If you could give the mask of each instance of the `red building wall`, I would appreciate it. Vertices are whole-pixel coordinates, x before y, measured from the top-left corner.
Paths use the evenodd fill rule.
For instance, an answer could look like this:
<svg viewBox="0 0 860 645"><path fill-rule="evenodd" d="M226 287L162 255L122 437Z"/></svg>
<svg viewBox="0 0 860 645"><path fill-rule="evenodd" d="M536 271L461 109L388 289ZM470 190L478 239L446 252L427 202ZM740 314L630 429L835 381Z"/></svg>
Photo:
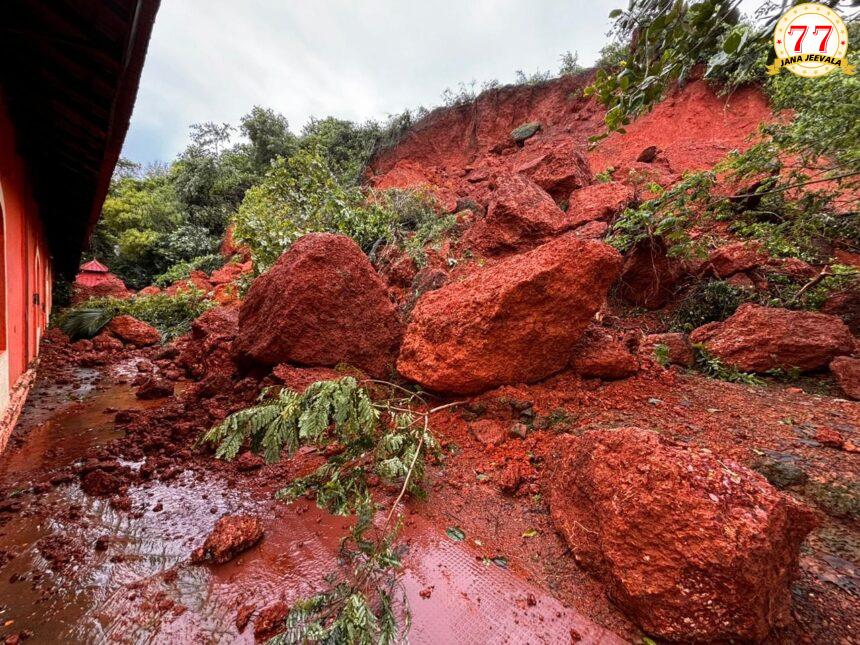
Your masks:
<svg viewBox="0 0 860 645"><path fill-rule="evenodd" d="M46 326L50 308L50 255L44 240L41 224L24 163L16 152L14 128L0 96L0 209L2 213L0 224L0 451L4 446L17 414L16 407L26 395L28 371L38 352L39 339Z"/></svg>

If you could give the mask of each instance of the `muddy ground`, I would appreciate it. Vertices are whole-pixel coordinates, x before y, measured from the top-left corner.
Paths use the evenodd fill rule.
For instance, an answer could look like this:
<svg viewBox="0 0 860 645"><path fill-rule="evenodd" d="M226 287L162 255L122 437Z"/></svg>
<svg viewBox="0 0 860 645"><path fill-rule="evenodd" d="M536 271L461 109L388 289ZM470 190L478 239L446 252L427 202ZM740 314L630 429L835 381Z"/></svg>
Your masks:
<svg viewBox="0 0 860 645"><path fill-rule="evenodd" d="M151 368L159 349L119 351L85 368L67 347L52 346L50 336L43 348L41 373L7 451L0 459L0 624L7 643L28 637L30 642L251 642L266 635L265 625L296 598L319 590L325 575L337 568L337 546L348 524L318 510L310 500L287 505L272 500L272 493L290 477L319 461L311 450L272 466L223 464L192 445L209 416L185 411L177 423L177 409L225 405L217 399L196 399L195 386L178 381L173 397L144 402L135 396L135 385ZM860 642L860 542L857 445L860 441L860 405L773 382L763 386L733 385L674 368L653 367L628 380L605 383L564 373L541 384L501 388L434 416L432 424L446 455L428 471L428 501L405 503L407 556L403 581L413 613L411 642L641 642L642 634L608 601L601 585L576 565L564 541L555 532L543 496L552 475L554 438L557 434L626 426L651 428L751 466L819 511L820 525L803 544L800 576L792 586L794 624L772 635L770 642ZM189 559L221 515L240 512L262 517L266 534L258 545L225 565L191 565ZM172 441L162 442L151 429L160 422L174 425ZM844 440L840 447L828 442L826 430L838 432ZM456 543L445 532L456 526L466 538ZM146 417L148 434L127 419ZM393 492L378 490L382 502ZM94 470L108 475L87 478Z"/></svg>

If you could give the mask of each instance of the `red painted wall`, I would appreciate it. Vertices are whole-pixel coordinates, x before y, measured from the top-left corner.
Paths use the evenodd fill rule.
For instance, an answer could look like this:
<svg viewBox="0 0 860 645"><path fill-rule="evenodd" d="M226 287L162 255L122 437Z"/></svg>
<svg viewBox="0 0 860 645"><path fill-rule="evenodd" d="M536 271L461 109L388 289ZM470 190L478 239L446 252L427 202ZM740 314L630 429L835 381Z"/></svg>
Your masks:
<svg viewBox="0 0 860 645"><path fill-rule="evenodd" d="M47 323L47 318L50 311L50 287L47 279L50 274L50 256L43 238L41 225L23 161L16 152L14 129L3 101L0 95L0 184L5 231L2 236L6 249L0 249L0 256L5 250L5 285L0 284L0 290L4 291L6 308L5 316L6 350L9 354L9 384L14 385L38 353L38 340Z"/></svg>

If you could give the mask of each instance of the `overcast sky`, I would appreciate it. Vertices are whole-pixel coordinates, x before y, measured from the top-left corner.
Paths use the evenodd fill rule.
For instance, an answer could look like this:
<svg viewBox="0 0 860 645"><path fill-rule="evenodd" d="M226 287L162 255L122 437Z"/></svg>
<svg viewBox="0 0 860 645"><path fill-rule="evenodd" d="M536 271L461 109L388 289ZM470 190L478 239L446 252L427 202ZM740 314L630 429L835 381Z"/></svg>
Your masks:
<svg viewBox="0 0 860 645"><path fill-rule="evenodd" d="M135 108L123 155L141 163L172 160L185 146L189 124L208 121L235 123L256 104L284 113L296 134L310 117L334 116L351 120L384 119L387 115L422 106L432 108L440 103L441 92L462 82L495 80L512 82L516 71L557 70L562 52L578 51L580 64L591 65L607 41L610 9L627 6L627 0L161 0ZM760 0L742 0L742 9L752 12Z"/></svg>
<svg viewBox="0 0 860 645"><path fill-rule="evenodd" d="M567 50L578 51L581 63L591 64L606 41L609 11L627 0L162 0L145 64L135 110L123 154L138 162L173 159L185 146L188 124L206 121L235 123L255 105L273 108L288 117L292 130L297 133L310 116L333 116L354 120L381 119L410 107L439 105L442 90L470 80L512 82L516 70L558 69L560 55Z"/></svg>

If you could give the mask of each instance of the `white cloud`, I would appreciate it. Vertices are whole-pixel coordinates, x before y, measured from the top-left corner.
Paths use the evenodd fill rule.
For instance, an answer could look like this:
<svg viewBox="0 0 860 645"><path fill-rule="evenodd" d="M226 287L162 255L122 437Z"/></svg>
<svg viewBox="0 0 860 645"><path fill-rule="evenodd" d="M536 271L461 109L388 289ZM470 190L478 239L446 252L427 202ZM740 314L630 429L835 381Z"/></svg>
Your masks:
<svg viewBox="0 0 860 645"><path fill-rule="evenodd" d="M628 5L625 0L162 0L147 58L130 131L123 154L141 162L172 159L185 145L188 124L205 121L235 123L256 104L283 112L296 132L312 116L334 116L355 120L380 119L404 109L438 105L443 90L471 80L512 82L515 70L557 69L562 52L578 50L581 64L592 64L607 41L610 9ZM742 8L748 12L755 10L758 0L742 0Z"/></svg>
<svg viewBox="0 0 860 645"><path fill-rule="evenodd" d="M335 116L361 121L424 105L438 105L443 89L474 80L512 81L515 70L557 69L559 56L566 50L579 51L581 63L592 63L606 40L609 11L625 0L467 0L242 0L163 0L156 22L124 155L141 162L172 158L185 146L188 124L204 121L236 123L254 104L272 108L287 116L295 132L312 116Z"/></svg>

